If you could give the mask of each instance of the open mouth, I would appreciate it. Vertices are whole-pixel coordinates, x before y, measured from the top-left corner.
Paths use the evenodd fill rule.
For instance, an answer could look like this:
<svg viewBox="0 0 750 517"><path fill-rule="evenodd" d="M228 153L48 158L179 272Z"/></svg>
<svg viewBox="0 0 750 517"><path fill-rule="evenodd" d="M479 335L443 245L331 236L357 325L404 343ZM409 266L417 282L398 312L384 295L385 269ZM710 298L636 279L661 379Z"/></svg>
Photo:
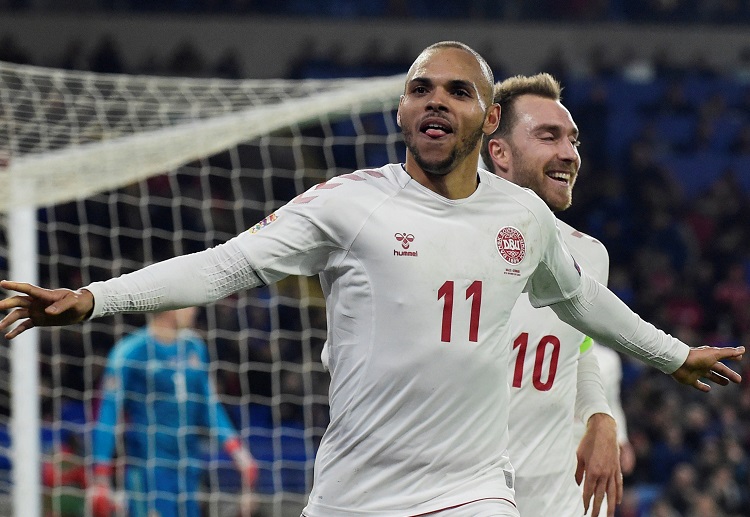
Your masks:
<svg viewBox="0 0 750 517"><path fill-rule="evenodd" d="M439 138L447 135L453 133L453 130L450 124L446 121L442 119L431 118L423 121L419 128L419 131L432 138Z"/></svg>
<svg viewBox="0 0 750 517"><path fill-rule="evenodd" d="M566 184L566 185L570 184L572 174L568 172L562 171L546 171L546 176L555 181Z"/></svg>

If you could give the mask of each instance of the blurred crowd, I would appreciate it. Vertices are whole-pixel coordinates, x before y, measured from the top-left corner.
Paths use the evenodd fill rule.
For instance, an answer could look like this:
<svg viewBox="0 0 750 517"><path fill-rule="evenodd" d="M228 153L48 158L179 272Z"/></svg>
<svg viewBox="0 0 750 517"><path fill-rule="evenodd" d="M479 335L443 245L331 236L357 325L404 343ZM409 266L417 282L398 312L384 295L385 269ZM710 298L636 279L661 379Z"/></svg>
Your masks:
<svg viewBox="0 0 750 517"><path fill-rule="evenodd" d="M552 73L564 84L563 100L581 129L583 163L573 207L560 217L604 242L611 256L610 287L642 317L689 343L719 346L750 345L750 225L745 217L750 211L750 46L732 70L713 70L697 57L693 64L679 65L663 53L649 59L593 53L586 63L567 63L562 56L552 54L539 70ZM626 495L616 514L620 517L750 517L750 360L739 365L745 376L744 384L703 394L681 387L668 377L624 357L623 401L637 458L635 470L625 479ZM492 16L521 19L564 18L574 12L590 20L627 19L657 21L750 21L750 1L644 0L631 2L598 0L425 2L320 0L316 2L256 0L80 0L66 3L81 9L218 11L275 14L314 14L386 16ZM284 330L299 331L310 326L322 330L326 319L319 307L303 311L292 303L271 316L266 301L275 296L290 300L316 288L293 282L255 295L238 314L236 299L219 305L210 325L230 329L248 328L246 351L219 335L222 362L251 362L259 373L245 376L227 371L219 387L232 398L248 392L265 402L278 393L272 362L301 363L299 338L282 339L278 348L269 348L271 317L279 317ZM105 39L92 54L84 54L74 43L54 66L103 72L241 78L244 71L230 53L216 63L208 63L197 48L187 43L170 56L150 56L138 70L125 69L116 43ZM358 64L341 64L331 55L302 55L289 65L288 78L313 78L405 72L412 55L380 59L375 52ZM29 62L22 49L6 38L0 41L0 61ZM305 422L301 407L292 396L283 408L285 422ZM285 393L302 396L301 376L291 373L283 377ZM26 10L49 2L29 0L0 0L1 7ZM487 55L499 80L512 72L512 67ZM325 397L325 375L316 376L315 394ZM324 403L313 419L320 428L325 426ZM319 354L323 338L313 338L312 352ZM277 199L289 198L296 193L291 189ZM76 385L74 374L62 380ZM74 278L61 284L77 284Z"/></svg>
<svg viewBox="0 0 750 517"><path fill-rule="evenodd" d="M15 10L102 11L119 12L123 11L189 13L236 13L261 15L400 18L423 19L427 18L448 19L475 18L498 20L526 20L624 21L670 23L740 23L750 21L750 2L742 0L542 0L531 2L520 0L467 0L460 2L449 0L372 0L365 2L358 0L103 0L69 0L62 2L51 0L0 0L0 8Z"/></svg>

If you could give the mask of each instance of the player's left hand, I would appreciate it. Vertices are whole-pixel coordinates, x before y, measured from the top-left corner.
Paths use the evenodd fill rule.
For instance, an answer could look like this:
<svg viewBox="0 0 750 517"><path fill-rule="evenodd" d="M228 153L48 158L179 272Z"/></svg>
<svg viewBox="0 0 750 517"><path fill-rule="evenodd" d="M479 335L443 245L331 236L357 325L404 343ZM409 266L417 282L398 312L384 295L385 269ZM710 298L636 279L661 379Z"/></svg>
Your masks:
<svg viewBox="0 0 750 517"><path fill-rule="evenodd" d="M737 383L741 382L741 375L719 361L726 360L741 360L745 351L744 346L723 348L703 346L691 349L685 362L671 375L680 383L692 386L701 391L706 392L710 391L711 387L699 379L704 378L723 386L727 385L731 382Z"/></svg>
<svg viewBox="0 0 750 517"><path fill-rule="evenodd" d="M607 517L614 517L615 511L615 503L619 504L622 498L623 490L623 483L621 471L616 426L615 420L607 414L598 413L591 416L587 423L587 429L577 449L577 467L575 475L576 482L580 485L583 481L583 495L584 507L587 513L591 505L591 517L598 517L605 494L609 503L607 507Z"/></svg>

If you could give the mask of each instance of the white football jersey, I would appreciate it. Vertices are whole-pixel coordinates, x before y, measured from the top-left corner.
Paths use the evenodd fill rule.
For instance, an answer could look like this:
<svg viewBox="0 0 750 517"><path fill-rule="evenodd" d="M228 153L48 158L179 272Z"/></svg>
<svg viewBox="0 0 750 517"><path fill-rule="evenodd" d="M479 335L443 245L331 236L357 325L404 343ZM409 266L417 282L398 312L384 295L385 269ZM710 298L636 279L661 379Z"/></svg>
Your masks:
<svg viewBox="0 0 750 517"><path fill-rule="evenodd" d="M414 181L399 164L338 176L303 193L240 237L245 255L264 282L269 283L288 274L319 274L327 302L331 421L316 456L314 485L304 512L309 517L365 516L413 516L487 498L514 499L513 472L507 453L509 332L508 321L516 299L527 288L541 305L573 297L581 287L580 273L557 229L555 217L536 195L480 169L478 189L466 199L448 200Z"/></svg>
<svg viewBox="0 0 750 517"><path fill-rule="evenodd" d="M549 307L534 309L525 293L517 301L511 315L511 336L512 348L509 364L511 398L509 427L511 448L510 453L517 477L516 498L520 513L525 517L579 517L583 515L582 489L575 482L576 451L579 438L574 436L574 415L578 361L581 354L593 353L591 348L581 350L585 335L559 319ZM606 248L597 240L576 230L562 221L557 221L563 238L576 261L586 273L605 285L608 278L609 258Z"/></svg>

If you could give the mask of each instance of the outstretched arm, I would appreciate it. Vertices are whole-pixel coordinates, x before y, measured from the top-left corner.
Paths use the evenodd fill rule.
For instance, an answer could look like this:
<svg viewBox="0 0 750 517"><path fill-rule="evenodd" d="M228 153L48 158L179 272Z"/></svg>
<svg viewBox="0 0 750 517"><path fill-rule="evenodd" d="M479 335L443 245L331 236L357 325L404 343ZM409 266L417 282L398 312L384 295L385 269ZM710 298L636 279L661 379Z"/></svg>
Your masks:
<svg viewBox="0 0 750 517"><path fill-rule="evenodd" d="M67 325L80 322L89 317L96 317L123 312L153 312L211 303L241 289L253 287L262 283L243 254L237 237L222 245L200 252L177 257L151 265L137 271L103 282L96 282L76 291L68 289L45 289L31 284L4 280L0 284L1 288L22 293L0 301L0 311L11 310L0 322L0 332L17 322L21 322L5 336L10 339L33 327Z"/></svg>
<svg viewBox="0 0 750 517"><path fill-rule="evenodd" d="M579 294L570 299L550 305L560 319L590 336L600 343L635 357L671 375L681 383L693 386L701 391L709 391L710 387L699 379L704 378L725 386L730 382L740 383L742 377L720 361L727 359L740 360L745 352L744 347L726 348L704 347L692 348L643 320L631 310L608 289L583 273L582 278L583 286Z"/></svg>

